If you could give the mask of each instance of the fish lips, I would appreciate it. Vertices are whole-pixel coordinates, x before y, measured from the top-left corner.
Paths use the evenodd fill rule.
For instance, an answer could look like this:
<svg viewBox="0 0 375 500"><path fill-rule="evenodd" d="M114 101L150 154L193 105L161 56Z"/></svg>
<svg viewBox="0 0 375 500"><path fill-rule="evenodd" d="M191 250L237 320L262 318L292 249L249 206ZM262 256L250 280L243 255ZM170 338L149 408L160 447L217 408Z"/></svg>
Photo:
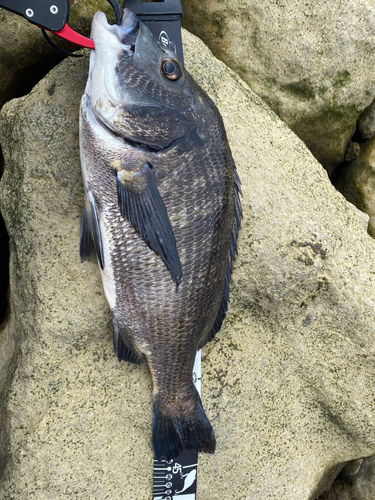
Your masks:
<svg viewBox="0 0 375 500"><path fill-rule="evenodd" d="M115 32L118 38L123 45L126 51L128 46L130 48L130 52L134 52L136 44L140 24L137 17L135 13L129 9L124 9L121 25L120 26L116 25L113 26Z"/></svg>
<svg viewBox="0 0 375 500"><path fill-rule="evenodd" d="M139 95L138 89L134 86L124 85L123 82L119 82L117 73L119 65L122 65L124 71L127 72L128 63L132 62L134 67L139 67L148 73L151 79L160 76L155 74L155 62L159 69L160 53L160 48L155 38L144 24L139 22L134 12L129 9L125 9L122 18L121 26L109 24L104 13L98 11L94 16L92 23L91 35L95 45L95 50L91 50L89 78L86 87L86 91L92 98L94 105L100 97L101 102L106 98L115 106L123 102L137 102Z"/></svg>
<svg viewBox="0 0 375 500"><path fill-rule="evenodd" d="M95 13L92 23L91 36L95 45L95 51L97 48L111 46L127 52L131 55L134 51L140 24L135 13L129 9L124 9L121 25L110 25L104 13L99 11L100 12Z"/></svg>

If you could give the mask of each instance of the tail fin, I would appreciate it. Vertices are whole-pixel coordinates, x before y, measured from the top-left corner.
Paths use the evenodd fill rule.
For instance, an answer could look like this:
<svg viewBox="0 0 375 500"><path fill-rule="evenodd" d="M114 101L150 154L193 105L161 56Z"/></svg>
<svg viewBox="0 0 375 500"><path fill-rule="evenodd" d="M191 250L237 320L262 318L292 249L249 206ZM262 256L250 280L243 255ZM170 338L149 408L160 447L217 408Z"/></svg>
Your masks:
<svg viewBox="0 0 375 500"><path fill-rule="evenodd" d="M210 453L214 453L216 443L213 429L203 409L200 401L198 401L195 411L186 417L169 417L164 415L154 402L153 435L153 443L154 455L156 459L162 459L170 460L177 457L184 449L192 451L202 451Z"/></svg>

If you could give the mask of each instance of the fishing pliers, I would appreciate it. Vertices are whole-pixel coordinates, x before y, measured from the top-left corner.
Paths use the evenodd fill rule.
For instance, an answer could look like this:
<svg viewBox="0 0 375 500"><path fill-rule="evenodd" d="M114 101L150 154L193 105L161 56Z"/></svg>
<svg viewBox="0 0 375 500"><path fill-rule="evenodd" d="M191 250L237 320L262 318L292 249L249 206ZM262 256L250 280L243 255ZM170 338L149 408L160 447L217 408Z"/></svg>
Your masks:
<svg viewBox="0 0 375 500"><path fill-rule="evenodd" d="M59 48L47 35L46 30L64 39L83 47L94 49L94 44L93 40L82 35L70 28L68 24L69 14L69 0L0 0L0 7L22 16L27 20L42 29L43 34L46 39L53 47L66 54L66 52ZM117 25L121 23L121 11L117 0L108 0L115 12Z"/></svg>

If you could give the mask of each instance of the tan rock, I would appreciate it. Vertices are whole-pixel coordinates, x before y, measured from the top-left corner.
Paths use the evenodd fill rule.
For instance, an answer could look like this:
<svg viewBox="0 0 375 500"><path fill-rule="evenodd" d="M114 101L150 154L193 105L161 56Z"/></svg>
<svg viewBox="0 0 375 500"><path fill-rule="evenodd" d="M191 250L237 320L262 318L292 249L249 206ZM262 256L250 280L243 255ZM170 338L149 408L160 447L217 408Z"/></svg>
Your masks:
<svg viewBox="0 0 375 500"><path fill-rule="evenodd" d="M244 218L232 287L230 310L222 331L204 352L202 398L218 438L215 456L200 455L198 477L198 500L310 500L320 495L347 461L375 454L374 341L374 280L375 242L367 235L354 209L330 184L327 174L292 131L232 72L213 57L199 40L184 32L186 66L220 107L242 182ZM113 354L109 311L104 297L95 259L80 265L78 254L79 220L83 193L80 177L78 147L78 108L87 73L87 61L66 61L50 73L28 96L7 104L1 114L0 132L7 170L0 184L0 205L8 225L11 241L11 332L17 340L18 360L6 407L6 421L11 455L0 488L1 499L32 498L36 500L75 499L150 500L152 481L151 421L151 384L147 367L118 363Z"/></svg>
<svg viewBox="0 0 375 500"><path fill-rule="evenodd" d="M360 469L356 475L352 478L353 489L354 495L357 500L373 500L375 497L375 457L371 457L365 459L362 464Z"/></svg>
<svg viewBox="0 0 375 500"><path fill-rule="evenodd" d="M63 56L49 46L44 39L40 30L35 26L16 14L0 8L0 108L10 99L29 93L33 86L51 70L57 64L62 60ZM77 0L70 12L69 25L82 34L89 35L92 17L96 10L103 10L113 19L113 12L109 3L105 0ZM4 263L8 261L8 242L6 232L3 226L3 220L0 212L0 324L3 319L6 307L5 295L8 282L7 264ZM51 34L51 38L61 47L68 51L77 50L77 46L63 40ZM2 157L0 148L0 178L2 173Z"/></svg>
<svg viewBox="0 0 375 500"><path fill-rule="evenodd" d="M264 2L253 0L182 0L184 12L183 25L202 39L210 47L214 54L240 75L258 95L262 97L305 143L330 174L343 159L357 120L362 111L369 106L375 96L375 82L372 76L375 62L375 43L373 35L375 28L375 13L372 1L340 0L329 2L322 0L303 2L296 0L271 0Z"/></svg>
<svg viewBox="0 0 375 500"><path fill-rule="evenodd" d="M353 498L356 500L362 500L357 498L357 497L353 497L353 489L350 485L340 480L336 480L332 488L327 492L321 495L318 500L353 500Z"/></svg>
<svg viewBox="0 0 375 500"><path fill-rule="evenodd" d="M368 457L370 458L356 460L349 462L341 472L327 492L320 496L318 500L373 500L375 497L375 457Z"/></svg>

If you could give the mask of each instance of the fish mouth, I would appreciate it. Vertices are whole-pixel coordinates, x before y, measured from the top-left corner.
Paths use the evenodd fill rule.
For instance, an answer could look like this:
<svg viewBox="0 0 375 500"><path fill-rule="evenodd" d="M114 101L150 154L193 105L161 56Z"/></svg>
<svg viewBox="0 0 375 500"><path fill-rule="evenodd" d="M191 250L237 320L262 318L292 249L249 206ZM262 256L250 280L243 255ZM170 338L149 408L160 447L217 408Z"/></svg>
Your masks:
<svg viewBox="0 0 375 500"><path fill-rule="evenodd" d="M121 26L114 25L114 30L119 40L125 48L130 47L129 52L134 53L137 39L139 31L139 21L136 15L132 10L125 8L122 17Z"/></svg>
<svg viewBox="0 0 375 500"><path fill-rule="evenodd" d="M92 27L92 37L96 46L96 41L103 37L113 45L117 46L130 55L134 54L137 39L139 31L139 21L136 15L132 10L125 8L123 12L121 23L120 25L113 25L109 24L105 15L103 12L98 12L94 15Z"/></svg>

